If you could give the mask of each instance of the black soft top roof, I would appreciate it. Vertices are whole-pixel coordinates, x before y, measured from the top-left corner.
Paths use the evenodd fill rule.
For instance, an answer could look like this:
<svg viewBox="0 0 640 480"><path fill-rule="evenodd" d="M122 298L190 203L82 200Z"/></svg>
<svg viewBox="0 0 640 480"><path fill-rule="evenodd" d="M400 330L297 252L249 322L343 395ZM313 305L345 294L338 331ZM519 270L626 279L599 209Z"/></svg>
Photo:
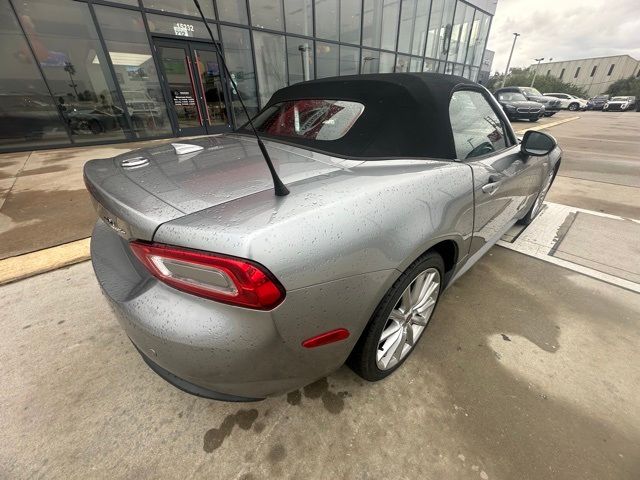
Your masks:
<svg viewBox="0 0 640 480"><path fill-rule="evenodd" d="M329 99L355 101L363 104L365 109L352 128L340 139L328 141L285 137L273 137L283 141L340 156L374 158L405 157L424 157L453 159L456 155L449 117L449 100L454 89L459 85L477 85L473 82L458 76L430 73L387 73L333 77L300 83L278 90L264 108L289 100L302 99Z"/></svg>

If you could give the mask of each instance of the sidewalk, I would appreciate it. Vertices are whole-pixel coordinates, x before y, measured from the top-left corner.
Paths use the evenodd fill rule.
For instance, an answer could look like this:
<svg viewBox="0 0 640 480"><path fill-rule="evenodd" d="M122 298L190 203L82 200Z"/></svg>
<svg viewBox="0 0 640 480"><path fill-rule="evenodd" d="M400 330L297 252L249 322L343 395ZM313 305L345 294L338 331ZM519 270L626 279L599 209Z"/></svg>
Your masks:
<svg viewBox="0 0 640 480"><path fill-rule="evenodd" d="M0 154L0 260L85 238L90 235L96 216L82 178L82 166L90 159L111 157L135 149L173 141L169 139L157 140L117 144L103 146L81 147L4 154Z"/></svg>

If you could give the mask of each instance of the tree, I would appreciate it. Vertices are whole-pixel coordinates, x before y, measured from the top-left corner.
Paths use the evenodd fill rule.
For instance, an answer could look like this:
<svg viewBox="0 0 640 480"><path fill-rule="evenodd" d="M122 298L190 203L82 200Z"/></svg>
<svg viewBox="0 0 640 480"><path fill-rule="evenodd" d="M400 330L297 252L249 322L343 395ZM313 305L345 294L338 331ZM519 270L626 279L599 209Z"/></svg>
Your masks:
<svg viewBox="0 0 640 480"><path fill-rule="evenodd" d="M571 94L583 98L587 98L587 92L582 88L569 82L564 82L557 77L550 75L542 75L538 74L535 79L534 87L541 92L554 92ZM530 86L533 78L533 71L527 69L513 68L506 81L505 86ZM495 73L489 80L486 86L490 91L494 91L501 86L503 75Z"/></svg>
<svg viewBox="0 0 640 480"><path fill-rule="evenodd" d="M627 78L619 80L610 85L606 92L608 94L615 96L635 96L640 98L640 78L632 76Z"/></svg>

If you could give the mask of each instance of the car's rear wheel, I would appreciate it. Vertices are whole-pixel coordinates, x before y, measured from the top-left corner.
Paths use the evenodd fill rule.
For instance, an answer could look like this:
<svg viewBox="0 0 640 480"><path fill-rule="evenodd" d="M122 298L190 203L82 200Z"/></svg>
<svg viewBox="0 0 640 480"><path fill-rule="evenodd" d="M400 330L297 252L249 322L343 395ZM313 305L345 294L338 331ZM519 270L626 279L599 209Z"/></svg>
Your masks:
<svg viewBox="0 0 640 480"><path fill-rule="evenodd" d="M579 104L577 103L571 103L568 108L571 111L577 111L579 108Z"/></svg>
<svg viewBox="0 0 640 480"><path fill-rule="evenodd" d="M444 262L438 253L427 253L413 263L396 281L381 301L350 356L347 363L357 374L369 381L378 381L388 376L404 363L425 331L433 314L442 290L442 281L444 273Z"/></svg>

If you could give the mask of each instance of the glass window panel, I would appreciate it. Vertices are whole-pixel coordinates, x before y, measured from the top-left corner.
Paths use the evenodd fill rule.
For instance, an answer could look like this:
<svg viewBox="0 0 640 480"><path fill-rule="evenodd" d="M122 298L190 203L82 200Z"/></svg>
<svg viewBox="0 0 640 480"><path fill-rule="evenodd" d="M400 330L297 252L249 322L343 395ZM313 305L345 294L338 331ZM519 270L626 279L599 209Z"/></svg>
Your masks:
<svg viewBox="0 0 640 480"><path fill-rule="evenodd" d="M266 28L280 31L284 30L283 14L282 7L282 0L250 0L250 9L252 26L262 28Z"/></svg>
<svg viewBox="0 0 640 480"><path fill-rule="evenodd" d="M379 48L381 43L382 23L383 0L364 0L363 9L363 21L362 44L364 46Z"/></svg>
<svg viewBox="0 0 640 480"><path fill-rule="evenodd" d="M118 3L133 6L138 7L139 5L138 1L136 0L108 0L114 3Z"/></svg>
<svg viewBox="0 0 640 480"><path fill-rule="evenodd" d="M147 14L149 28L152 33L156 33L186 37L204 39L210 41L210 36L203 22L195 20L191 20L180 18L154 14ZM218 33L215 25L211 24L210 25L214 38L218 39Z"/></svg>
<svg viewBox="0 0 640 480"><path fill-rule="evenodd" d="M422 58L418 57L412 57L410 61L410 70L408 71L415 72L420 72L422 69Z"/></svg>
<svg viewBox="0 0 640 480"><path fill-rule="evenodd" d="M141 14L116 8L96 5L95 12L119 83L137 136L142 137L165 135L172 133L165 103Z"/></svg>
<svg viewBox="0 0 640 480"><path fill-rule="evenodd" d="M236 126L240 126L248 120L244 113L238 97L239 92L251 116L258 112L258 103L254 69L253 65L250 35L248 29L225 26L221 26L221 32L225 58L228 67L232 78L237 85L237 92L231 84L231 99L232 107L236 120Z"/></svg>
<svg viewBox="0 0 640 480"><path fill-rule="evenodd" d="M56 104L48 91L17 21L7 2L0 2L0 30L2 34L0 45L0 104L0 148L37 146L43 144L68 144L69 140L65 126L58 112Z"/></svg>
<svg viewBox="0 0 640 480"><path fill-rule="evenodd" d="M398 18L400 7L400 0L365 0L363 8L363 37L362 44L365 46L390 50L395 50L397 32Z"/></svg>
<svg viewBox="0 0 640 480"><path fill-rule="evenodd" d="M396 61L395 71L398 72L409 72L410 70L410 57L405 55L398 55Z"/></svg>
<svg viewBox="0 0 640 480"><path fill-rule="evenodd" d="M339 40L338 1L340 0L315 0L315 25L316 37L333 40Z"/></svg>
<svg viewBox="0 0 640 480"><path fill-rule="evenodd" d="M490 152L497 152L503 150L507 147L506 135L501 121L482 94L478 92L468 91L458 91L453 93L450 101L449 110L450 121L454 140L457 158L462 160L484 155Z"/></svg>
<svg viewBox="0 0 640 480"><path fill-rule="evenodd" d="M336 76L339 74L338 69L339 45L333 44L321 42L316 42L316 78L322 78Z"/></svg>
<svg viewBox="0 0 640 480"><path fill-rule="evenodd" d="M437 72L438 70L438 62L437 60L429 59L425 59L424 62L422 71L425 72Z"/></svg>
<svg viewBox="0 0 640 480"><path fill-rule="evenodd" d="M433 0L431 8L431 11L425 56L437 59L446 59L449 48L449 44L451 37L451 33L453 17L455 6L455 0Z"/></svg>
<svg viewBox="0 0 640 480"><path fill-rule="evenodd" d="M288 64L289 84L291 85L300 82L310 80L314 78L313 47L313 41L311 41L297 37L287 37L287 48Z"/></svg>
<svg viewBox="0 0 640 480"><path fill-rule="evenodd" d="M400 27L398 38L398 51L401 52L408 53L411 51L412 35L416 11L417 0L403 0L400 19Z"/></svg>
<svg viewBox="0 0 640 480"><path fill-rule="evenodd" d="M340 41L345 43L360 44L361 14L362 5L361 0L341 0L340 5Z"/></svg>
<svg viewBox="0 0 640 480"><path fill-rule="evenodd" d="M379 69L379 73L392 73L394 70L396 55L392 53L384 52L380 52Z"/></svg>
<svg viewBox="0 0 640 480"><path fill-rule="evenodd" d="M375 73L379 73L380 56L380 52L371 50L362 49L361 60L361 74Z"/></svg>
<svg viewBox="0 0 640 480"><path fill-rule="evenodd" d="M128 123L123 106L116 95L114 79L110 75L105 55L100 46L94 24L86 4L67 0L23 0L14 4L35 50L37 58L60 110L76 143L124 139Z"/></svg>
<svg viewBox="0 0 640 480"><path fill-rule="evenodd" d="M312 4L312 0L284 0L285 20L286 28L287 32L310 36L313 36L313 27Z"/></svg>
<svg viewBox="0 0 640 480"><path fill-rule="evenodd" d="M143 0L144 6L149 9L153 9L173 13L177 13L187 15L198 16L200 15L193 1L158 0ZM213 0L200 0L200 5L206 18L215 18L213 4Z"/></svg>
<svg viewBox="0 0 640 480"><path fill-rule="evenodd" d="M285 40L284 36L270 33L254 31L255 60L257 71L257 77L259 89L259 97L260 105L264 107L275 91L287 85L285 57Z"/></svg>
<svg viewBox="0 0 640 480"><path fill-rule="evenodd" d="M339 75L353 75L359 73L359 67L360 49L355 47L340 46L340 58Z"/></svg>
<svg viewBox="0 0 640 480"><path fill-rule="evenodd" d="M248 24L248 19L246 6L246 2L243 0L240 1L236 0L216 0L217 4L218 13L220 20L230 22L242 24Z"/></svg>
<svg viewBox="0 0 640 480"><path fill-rule="evenodd" d="M429 16L430 0L417 0L416 15L413 30L412 44L411 53L414 55L423 55L425 45Z"/></svg>
<svg viewBox="0 0 640 480"><path fill-rule="evenodd" d="M476 12L473 24L469 46L469 52L465 62L474 66L479 66L481 61L488 34L491 17L476 9Z"/></svg>
<svg viewBox="0 0 640 480"><path fill-rule="evenodd" d="M467 76L470 80L475 81L477 81L479 72L479 67L465 67L465 72L469 71L469 73Z"/></svg>
<svg viewBox="0 0 640 480"><path fill-rule="evenodd" d="M459 2L456 11L452 29L452 33L448 57L450 61L455 61L461 63L465 62L466 53L474 10L474 8L466 4Z"/></svg>

